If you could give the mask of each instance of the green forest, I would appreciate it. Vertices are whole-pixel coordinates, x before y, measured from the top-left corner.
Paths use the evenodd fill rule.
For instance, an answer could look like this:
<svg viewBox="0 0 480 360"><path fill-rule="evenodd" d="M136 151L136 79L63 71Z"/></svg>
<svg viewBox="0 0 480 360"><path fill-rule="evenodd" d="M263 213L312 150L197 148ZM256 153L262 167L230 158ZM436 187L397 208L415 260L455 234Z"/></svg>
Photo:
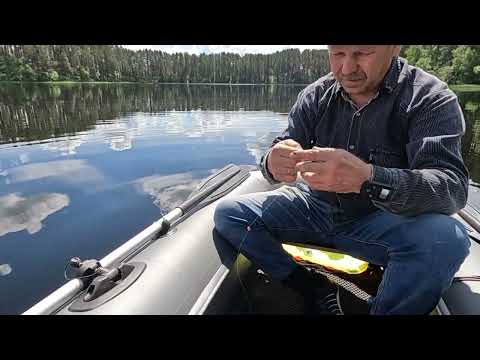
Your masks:
<svg viewBox="0 0 480 360"><path fill-rule="evenodd" d="M187 83L272 84L308 84L329 72L328 55L327 50L306 50L290 49L270 54L249 54L243 55L228 53L195 55L186 53L169 54L158 50L144 50L136 51L113 45L0 45L0 81L54 81L138 82ZM402 48L402 54L412 65L416 65L434 74L449 84L480 84L480 46L452 45L407 45Z"/></svg>
<svg viewBox="0 0 480 360"><path fill-rule="evenodd" d="M98 81L121 82L207 83L283 83L307 83L328 72L328 55L326 50L301 51L293 49L267 55L247 54L243 56L231 53L193 55L186 53L169 54L161 51L149 50L134 51L118 46L94 45L0 45L0 81Z"/></svg>

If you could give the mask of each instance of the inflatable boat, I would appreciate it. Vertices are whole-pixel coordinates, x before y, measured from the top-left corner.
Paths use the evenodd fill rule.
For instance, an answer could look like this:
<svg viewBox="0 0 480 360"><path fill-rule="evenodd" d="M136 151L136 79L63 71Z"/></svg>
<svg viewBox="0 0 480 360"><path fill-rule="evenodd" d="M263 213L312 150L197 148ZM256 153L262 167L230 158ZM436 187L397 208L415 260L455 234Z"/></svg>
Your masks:
<svg viewBox="0 0 480 360"><path fill-rule="evenodd" d="M71 280L22 314L27 315L53 314L66 315L137 314L200 315L229 314L303 314L302 301L292 291L271 279L253 264L234 249L215 231L213 217L216 204L225 197L270 190L282 185L271 186L254 166L228 165L204 181L190 196L186 201L100 260L73 258L65 267L65 276ZM366 299L375 295L382 277L383 269L332 249L319 248L312 245L289 243L282 245L297 261L329 278L340 286L340 300L344 314L368 314ZM437 315L480 314L480 211L478 206L470 203L454 216L466 226L471 236L470 254L459 270L451 286L432 313Z"/></svg>

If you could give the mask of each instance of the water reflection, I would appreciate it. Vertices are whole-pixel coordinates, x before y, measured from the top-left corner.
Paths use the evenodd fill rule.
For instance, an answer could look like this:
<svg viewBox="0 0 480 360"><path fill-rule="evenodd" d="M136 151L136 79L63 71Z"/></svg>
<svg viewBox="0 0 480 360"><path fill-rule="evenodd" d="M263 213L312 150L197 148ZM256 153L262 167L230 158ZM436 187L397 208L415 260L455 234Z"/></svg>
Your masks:
<svg viewBox="0 0 480 360"><path fill-rule="evenodd" d="M19 157L20 162L23 164L24 164L30 161L29 155L27 154L20 154ZM0 170L1 172L1 168Z"/></svg>
<svg viewBox="0 0 480 360"><path fill-rule="evenodd" d="M208 171L179 173L179 174L161 176L159 175L151 176L139 179L134 182L138 190L146 193L150 195L155 205L162 210L163 213L166 213L173 209L185 201L195 188L197 188L205 178L213 173L217 169L212 169Z"/></svg>
<svg viewBox="0 0 480 360"><path fill-rule="evenodd" d="M260 163L262 157L270 146L273 140L278 134L278 132L270 132L272 131L266 133L262 136L257 137L255 142L250 142L246 143L246 147L248 152L255 158L255 163L258 164Z"/></svg>
<svg viewBox="0 0 480 360"><path fill-rule="evenodd" d="M144 126L127 114L136 113L158 114L173 111L190 111L190 131L175 118L162 119L164 131L171 134L183 133L190 137L201 137L207 132L214 132L226 124L218 124L220 117L214 114L212 120L205 116L198 118L196 112L205 110L216 111L272 111L278 113L288 113L302 86L276 86L272 85L258 86L161 85L113 84L98 85L92 84L68 84L58 85L36 84L1 84L0 89L0 143L7 143L51 139L67 136L61 144L50 144L45 147L59 152L63 156L76 154L76 149L83 143L83 139L77 135L95 128L100 129L104 127L111 149L117 151L130 150L137 130ZM463 141L463 152L475 178L480 179L479 157L480 153L480 92L457 92L466 119L467 131Z"/></svg>
<svg viewBox="0 0 480 360"><path fill-rule="evenodd" d="M38 180L51 177L70 184L76 184L84 186L88 185L101 184L105 182L105 178L100 172L90 165L84 160L58 160L46 162L29 164L8 169L1 172L0 176L4 176L6 184L11 184Z"/></svg>
<svg viewBox="0 0 480 360"><path fill-rule="evenodd" d="M0 89L0 141L4 143L48 139L60 136L73 134L91 129L97 124L119 118L122 114L135 112L154 113L169 111L194 111L203 110L226 111L271 111L285 113L289 111L301 87L295 86L252 86L162 85L143 85L107 84L103 85L83 84L50 85L44 84L1 84Z"/></svg>
<svg viewBox="0 0 480 360"><path fill-rule="evenodd" d="M113 135L110 139L110 148L115 151L121 151L128 150L132 148L132 139L130 134L126 133L127 134L121 134L114 136Z"/></svg>
<svg viewBox="0 0 480 360"><path fill-rule="evenodd" d="M141 231L164 214L183 202L204 179L229 163L254 165L278 132L282 131L287 116L267 111L249 112L192 111L188 112L126 113L107 121L98 120L91 129L47 139L0 145L0 183L1 211L0 263L8 263L16 272L0 281L0 293L8 291L9 297L0 297L0 313L20 313L63 283L63 268L71 257L101 258ZM47 199L44 194L56 194Z"/></svg>
<svg viewBox="0 0 480 360"><path fill-rule="evenodd" d="M42 144L42 148L46 150L51 152L60 153L60 156L67 156L77 154L76 150L79 146L85 142L81 137L67 137L58 141L54 141Z"/></svg>
<svg viewBox="0 0 480 360"><path fill-rule="evenodd" d="M0 276L4 276L9 275L12 271L12 269L10 265L8 264L0 264Z"/></svg>
<svg viewBox="0 0 480 360"><path fill-rule="evenodd" d="M42 221L52 214L69 205L70 201L69 197L64 194L52 193L31 195L33 196L25 197L17 193L13 193L8 195L0 197L0 237L8 233L27 230L29 234L33 234L39 231L42 227Z"/></svg>

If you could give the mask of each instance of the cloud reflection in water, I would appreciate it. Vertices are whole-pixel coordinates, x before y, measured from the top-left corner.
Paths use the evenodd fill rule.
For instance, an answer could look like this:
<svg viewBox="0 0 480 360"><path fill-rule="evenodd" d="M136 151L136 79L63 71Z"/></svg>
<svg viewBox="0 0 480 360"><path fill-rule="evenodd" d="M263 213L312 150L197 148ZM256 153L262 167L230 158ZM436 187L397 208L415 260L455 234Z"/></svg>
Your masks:
<svg viewBox="0 0 480 360"><path fill-rule="evenodd" d="M189 172L163 176L161 175L156 175L138 179L134 182L139 191L149 194L154 200L154 204L161 209L165 213L172 210L186 200L191 193L204 181L204 179L216 171L216 169L212 169L207 172L197 173Z"/></svg>
<svg viewBox="0 0 480 360"><path fill-rule="evenodd" d="M8 264L0 264L0 276L4 276L9 275L12 271L12 269L10 265Z"/></svg>
<svg viewBox="0 0 480 360"><path fill-rule="evenodd" d="M102 174L84 160L56 160L58 161L53 161L23 165L0 172L0 175L6 177L6 183L17 183L43 179L49 177L54 177L61 178L68 183L76 184L81 183L99 183L104 182L104 178Z"/></svg>
<svg viewBox="0 0 480 360"><path fill-rule="evenodd" d="M24 197L18 193L14 193L0 197L0 236L13 232L26 230L31 234L38 232L42 227L42 221L50 215L69 205L70 201L69 197L65 194L53 193L48 193L38 194L28 197Z"/></svg>

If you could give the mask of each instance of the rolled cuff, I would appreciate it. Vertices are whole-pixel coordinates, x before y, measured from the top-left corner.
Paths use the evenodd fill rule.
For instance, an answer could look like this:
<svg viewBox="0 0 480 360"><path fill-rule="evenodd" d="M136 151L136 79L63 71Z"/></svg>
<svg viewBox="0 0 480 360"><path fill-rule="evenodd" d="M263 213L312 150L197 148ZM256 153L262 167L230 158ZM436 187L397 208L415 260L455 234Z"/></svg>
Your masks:
<svg viewBox="0 0 480 360"><path fill-rule="evenodd" d="M264 177L271 185L278 184L281 182L275 180L273 177L273 176L269 171L267 165L267 163L268 157L272 149L269 149L265 155L261 158L260 166L261 172Z"/></svg>

